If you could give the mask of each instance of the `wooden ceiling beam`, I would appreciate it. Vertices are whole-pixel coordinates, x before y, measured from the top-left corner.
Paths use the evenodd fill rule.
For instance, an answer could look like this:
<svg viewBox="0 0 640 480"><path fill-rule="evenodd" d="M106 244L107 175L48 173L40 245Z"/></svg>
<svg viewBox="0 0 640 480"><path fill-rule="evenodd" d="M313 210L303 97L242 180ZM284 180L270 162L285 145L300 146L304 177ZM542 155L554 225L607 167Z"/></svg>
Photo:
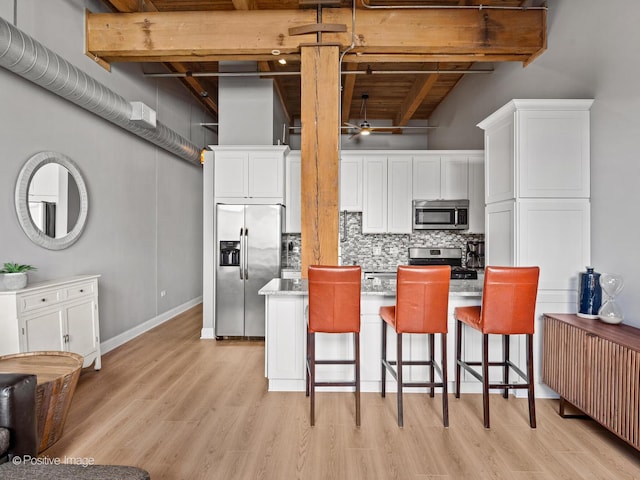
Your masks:
<svg viewBox="0 0 640 480"><path fill-rule="evenodd" d="M438 74L428 74L430 75L419 76L415 81L410 91L404 101L395 119L394 125L401 126L406 126L410 120L438 79Z"/></svg>
<svg viewBox="0 0 640 480"><path fill-rule="evenodd" d="M233 2L234 8L237 10L253 10L257 9L257 1L255 0L232 0Z"/></svg>
<svg viewBox="0 0 640 480"><path fill-rule="evenodd" d="M104 13L87 15L87 50L108 61L156 61L161 57L189 61L193 59L210 60L220 56L227 56L242 60L254 60L276 49L285 54L298 53L301 45L315 43L315 34L289 36L289 29L314 23L316 12L311 10L255 10L251 11L157 12L121 14ZM431 61L524 61L546 48L546 16L544 10L522 10L431 9L427 10L366 10L357 12L356 43L351 56L383 55L387 61L398 61L393 56L410 54L438 58ZM351 25L351 9L337 8L323 11L323 22ZM324 33L323 42L339 44L345 48L351 43L352 35L350 31L343 33Z"/></svg>

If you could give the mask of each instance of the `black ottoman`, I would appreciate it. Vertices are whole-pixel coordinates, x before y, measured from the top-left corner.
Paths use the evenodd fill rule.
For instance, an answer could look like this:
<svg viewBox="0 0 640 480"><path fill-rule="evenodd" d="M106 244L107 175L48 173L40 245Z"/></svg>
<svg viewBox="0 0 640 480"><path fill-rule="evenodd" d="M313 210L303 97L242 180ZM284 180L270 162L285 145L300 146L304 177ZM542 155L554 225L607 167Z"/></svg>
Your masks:
<svg viewBox="0 0 640 480"><path fill-rule="evenodd" d="M103 465L71 465L65 464L55 465L21 464L8 463L0 464L0 479L5 480L117 480L150 480L150 476L148 472L140 468L127 466Z"/></svg>

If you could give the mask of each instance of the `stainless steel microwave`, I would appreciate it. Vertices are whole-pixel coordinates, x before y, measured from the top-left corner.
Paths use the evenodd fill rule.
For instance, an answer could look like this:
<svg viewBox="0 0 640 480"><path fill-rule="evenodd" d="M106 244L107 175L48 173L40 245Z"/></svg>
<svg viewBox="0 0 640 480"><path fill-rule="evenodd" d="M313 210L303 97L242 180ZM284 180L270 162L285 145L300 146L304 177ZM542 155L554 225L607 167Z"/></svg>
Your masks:
<svg viewBox="0 0 640 480"><path fill-rule="evenodd" d="M469 200L465 199L457 200L413 200L413 230L464 230L468 229L469 206Z"/></svg>

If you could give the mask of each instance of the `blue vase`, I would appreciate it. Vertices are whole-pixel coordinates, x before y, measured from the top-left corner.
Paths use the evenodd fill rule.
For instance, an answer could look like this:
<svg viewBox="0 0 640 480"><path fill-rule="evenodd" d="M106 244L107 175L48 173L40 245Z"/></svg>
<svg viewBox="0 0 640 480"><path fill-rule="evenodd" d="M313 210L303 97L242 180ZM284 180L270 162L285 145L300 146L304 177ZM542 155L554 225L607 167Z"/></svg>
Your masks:
<svg viewBox="0 0 640 480"><path fill-rule="evenodd" d="M600 284L600 273L595 272L593 267L586 267L586 272L580 272L579 277L578 306L577 316L585 318L598 318L598 312L600 308L602 299L602 292Z"/></svg>

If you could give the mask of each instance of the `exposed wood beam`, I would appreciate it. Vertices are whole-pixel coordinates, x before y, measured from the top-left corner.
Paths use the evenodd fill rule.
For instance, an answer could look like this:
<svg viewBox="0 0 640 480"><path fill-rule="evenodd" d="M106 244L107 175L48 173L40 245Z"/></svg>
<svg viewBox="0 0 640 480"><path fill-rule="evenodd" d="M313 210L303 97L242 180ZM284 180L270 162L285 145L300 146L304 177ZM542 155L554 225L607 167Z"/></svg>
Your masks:
<svg viewBox="0 0 640 480"><path fill-rule="evenodd" d="M418 76L403 103L395 119L394 125L401 126L407 125L409 121L420 106L422 102L438 79L438 74L428 74L430 75Z"/></svg>
<svg viewBox="0 0 640 480"><path fill-rule="evenodd" d="M283 89L279 78L275 77L274 80L274 84L277 94L279 100L288 124L292 125L293 121L292 116L287 107L285 101L285 97ZM270 62L262 61L258 63L258 67L259 71L264 72L269 72L274 71Z"/></svg>
<svg viewBox="0 0 640 480"><path fill-rule="evenodd" d="M301 214L302 276L307 277L308 266L317 264L338 265L338 188L339 168L338 153L340 122L338 109L340 100L339 83L339 46L302 46L301 76Z"/></svg>
<svg viewBox="0 0 640 480"><path fill-rule="evenodd" d="M254 60L269 54L276 48L284 54L297 53L301 45L313 43L316 39L314 34L288 36L289 29L315 23L315 10L259 10L253 11L160 12L118 14L91 14L87 16L87 50L108 61L155 61L163 57L172 61L211 60L224 56L238 60ZM396 61L395 55L423 55L422 62L428 57L442 61L524 61L546 47L546 16L544 10L430 9L426 10L359 10L355 35L356 41L352 56L382 55L385 61ZM351 9L337 8L323 11L323 22L350 25ZM351 43L352 35L349 31L344 33L324 33L322 41L340 44L343 48Z"/></svg>
<svg viewBox="0 0 640 480"><path fill-rule="evenodd" d="M255 10L257 7L257 1L255 0L232 0L233 2L234 8L237 10Z"/></svg>
<svg viewBox="0 0 640 480"><path fill-rule="evenodd" d="M354 88L357 75L348 74L344 76L342 90L341 124L350 121L350 108L352 101ZM350 63L345 65L347 71L354 71L358 69L358 64Z"/></svg>
<svg viewBox="0 0 640 480"><path fill-rule="evenodd" d="M217 115L218 113L218 106L214 99L210 96L206 88L194 77L187 76L185 77L179 78L199 100L209 109L212 114ZM189 71L188 67L181 63L173 62L175 63L166 63L170 68L180 73L185 73ZM206 96L202 96L202 92L207 92Z"/></svg>

